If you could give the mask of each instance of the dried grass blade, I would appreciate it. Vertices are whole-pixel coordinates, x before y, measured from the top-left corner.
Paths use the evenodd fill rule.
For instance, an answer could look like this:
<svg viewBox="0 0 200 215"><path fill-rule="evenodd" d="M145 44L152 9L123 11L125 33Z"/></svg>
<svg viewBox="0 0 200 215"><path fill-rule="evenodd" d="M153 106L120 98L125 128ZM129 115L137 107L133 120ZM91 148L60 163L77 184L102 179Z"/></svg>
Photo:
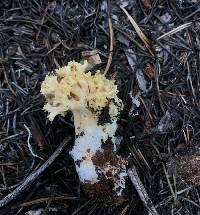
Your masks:
<svg viewBox="0 0 200 215"><path fill-rule="evenodd" d="M113 52L113 44L114 36L113 32L112 21L110 17L108 20L109 27L110 39L110 46L109 55L106 67L104 73L106 75L109 69L112 62Z"/></svg>
<svg viewBox="0 0 200 215"><path fill-rule="evenodd" d="M163 38L167 36L170 36L190 26L191 26L192 22L188 22L190 23L186 23L180 26L179 26L176 28L164 34L157 38L157 40L161 40L159 39Z"/></svg>
<svg viewBox="0 0 200 215"><path fill-rule="evenodd" d="M143 42L150 53L150 54L154 56L153 52L151 48L151 47L150 43L151 44L149 40L146 36L142 31L135 21L134 20L127 11L124 7L120 6L120 7L127 16L128 18L135 30L138 35Z"/></svg>

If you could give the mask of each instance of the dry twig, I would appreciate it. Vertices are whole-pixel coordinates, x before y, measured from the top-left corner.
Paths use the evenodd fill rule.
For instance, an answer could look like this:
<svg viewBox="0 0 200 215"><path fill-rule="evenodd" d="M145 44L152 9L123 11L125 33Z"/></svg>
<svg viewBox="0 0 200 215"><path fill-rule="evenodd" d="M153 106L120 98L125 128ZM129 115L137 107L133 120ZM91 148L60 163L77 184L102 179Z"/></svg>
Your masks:
<svg viewBox="0 0 200 215"><path fill-rule="evenodd" d="M24 181L21 185L20 185L14 190L9 194L7 196L0 200L0 207L2 207L9 203L10 202L21 193L26 189L42 174L55 160L60 154L69 142L71 139L71 137L67 137L67 138L63 140L63 141L60 145L56 150L45 163L36 170L31 173Z"/></svg>

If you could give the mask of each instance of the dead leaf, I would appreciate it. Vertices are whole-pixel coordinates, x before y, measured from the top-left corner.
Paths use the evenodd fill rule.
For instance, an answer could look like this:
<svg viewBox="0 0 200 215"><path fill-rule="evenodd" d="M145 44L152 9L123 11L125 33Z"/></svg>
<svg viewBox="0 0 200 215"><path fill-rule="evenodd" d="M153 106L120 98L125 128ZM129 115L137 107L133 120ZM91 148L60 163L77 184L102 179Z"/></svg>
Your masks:
<svg viewBox="0 0 200 215"><path fill-rule="evenodd" d="M146 63L144 67L145 67L146 74L147 74L149 78L152 78L150 79L154 78L155 72L154 68L153 67L150 63Z"/></svg>
<svg viewBox="0 0 200 215"><path fill-rule="evenodd" d="M145 9L147 10L151 8L151 1L149 0L141 0L142 3Z"/></svg>
<svg viewBox="0 0 200 215"><path fill-rule="evenodd" d="M88 70L92 69L95 65L101 64L102 62L97 50L85 50L87 51L82 51L81 54L83 60L87 60L89 65L88 69L87 67Z"/></svg>
<svg viewBox="0 0 200 215"><path fill-rule="evenodd" d="M45 140L44 136L38 124L34 118L33 117L29 117L31 126L31 130L32 136L36 145L38 145L41 150L42 150L44 146Z"/></svg>

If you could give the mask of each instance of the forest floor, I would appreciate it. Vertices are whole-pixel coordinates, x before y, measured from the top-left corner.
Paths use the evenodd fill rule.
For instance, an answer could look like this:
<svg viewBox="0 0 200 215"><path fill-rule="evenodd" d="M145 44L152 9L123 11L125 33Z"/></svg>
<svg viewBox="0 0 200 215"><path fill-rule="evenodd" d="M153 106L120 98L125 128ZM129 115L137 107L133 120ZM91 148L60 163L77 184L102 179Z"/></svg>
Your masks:
<svg viewBox="0 0 200 215"><path fill-rule="evenodd" d="M200 184L200 143L200 15L200 2L196 0L116 0L111 1L89 0L59 0L55 1L17 0L0 1L0 214L14 215L19 214L38 215L43 214L116 215L135 214L133 215L155 214L148 209L148 202L159 214L166 215L176 214L185 215L195 215L200 213L200 197L198 184ZM134 167L149 199L145 202L141 197L141 191L137 190L131 180L127 180L125 195L125 201L117 205L98 201L85 195L81 188L75 169L74 163L68 152L73 144L74 128L71 114L56 117L52 123L47 120L47 115L42 109L45 101L40 92L41 83L48 72L65 65L71 60L81 61L85 51L95 50L102 63L94 65L93 70L99 69L103 71L107 68L107 77L116 79L119 91L119 97L123 100L124 108L118 121L119 127L117 133L121 142L120 153L130 154L129 168ZM69 137L73 137L69 143L63 140Z"/></svg>

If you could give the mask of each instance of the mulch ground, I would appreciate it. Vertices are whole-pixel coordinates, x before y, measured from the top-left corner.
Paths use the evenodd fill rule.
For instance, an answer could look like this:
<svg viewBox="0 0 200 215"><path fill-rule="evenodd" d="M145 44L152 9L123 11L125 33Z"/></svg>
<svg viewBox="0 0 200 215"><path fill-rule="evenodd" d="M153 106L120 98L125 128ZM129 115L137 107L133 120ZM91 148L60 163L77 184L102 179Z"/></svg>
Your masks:
<svg viewBox="0 0 200 215"><path fill-rule="evenodd" d="M200 173L199 165L200 115L200 6L199 0L116 0L110 1L88 0L59 0L55 1L17 0L0 1L0 199L0 214L30 214L35 211L42 211L42 214L95 214L103 215L148 214L148 210L144 205L131 181L127 179L127 187L125 195L125 201L117 205L100 202L85 195L80 186L73 162L68 153L73 144L73 140L69 141L64 149L55 156L55 161L47 163L41 174L19 192L5 205L5 197L20 189L24 181L39 169L52 155L66 137L74 137L74 128L71 113L64 117L58 116L51 124L47 119L43 110L44 100L40 93L40 86L46 74L54 69L67 64L71 60L81 61L82 57L81 52L91 50L97 50L102 62L93 68L103 70L108 66L107 78L116 78L119 89L119 97L124 101L124 108L119 120L118 136L122 139L119 154L130 154L130 166L134 165L147 193L158 213L165 215L169 214L194 215L200 213L200 199L199 195ZM120 5L124 6L126 10L136 23L134 28L127 15ZM113 41L109 41L113 31ZM144 33L138 32L137 27ZM107 64L109 60L112 65Z"/></svg>

